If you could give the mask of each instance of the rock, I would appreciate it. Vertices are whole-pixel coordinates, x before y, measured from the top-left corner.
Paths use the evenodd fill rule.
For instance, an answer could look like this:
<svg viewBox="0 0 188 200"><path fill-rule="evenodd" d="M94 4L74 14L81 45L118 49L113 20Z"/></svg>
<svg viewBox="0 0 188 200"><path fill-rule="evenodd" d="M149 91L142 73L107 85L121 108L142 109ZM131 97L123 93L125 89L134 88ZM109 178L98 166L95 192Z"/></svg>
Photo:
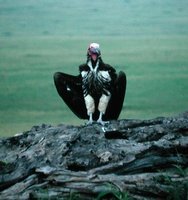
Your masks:
<svg viewBox="0 0 188 200"><path fill-rule="evenodd" d="M56 127L49 125L43 124L39 126L33 126L30 131L12 137L0 139L0 199L80 199L117 199L125 198L140 199L173 199L178 195L178 199L187 199L188 183L188 158L187 154L188 150L188 111L182 114L174 117L164 117L148 120L137 120L133 119L112 121L104 127L98 124L83 126L74 126L60 125Z"/></svg>

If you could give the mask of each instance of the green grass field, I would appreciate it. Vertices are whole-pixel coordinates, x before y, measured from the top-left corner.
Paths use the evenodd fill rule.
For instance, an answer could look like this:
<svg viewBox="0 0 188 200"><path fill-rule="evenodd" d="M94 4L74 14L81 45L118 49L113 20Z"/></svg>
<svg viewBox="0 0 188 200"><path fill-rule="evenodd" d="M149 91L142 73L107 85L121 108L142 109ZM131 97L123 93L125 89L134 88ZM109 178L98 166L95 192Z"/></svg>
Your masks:
<svg viewBox="0 0 188 200"><path fill-rule="evenodd" d="M167 0L163 1L151 0L119 0L115 1L111 0L106 1L66 0L35 0L31 1L19 0L0 0L0 123L0 136L8 136L28 130L34 125L45 123L55 125L62 123L69 124L83 124L84 122L76 117L66 106L57 93L53 81L53 73L57 71L78 75L78 65L85 62L87 45L91 42L100 42L103 59L106 63L113 65L117 71L122 70L126 72L128 81L126 98L122 112L120 116L121 119L134 118L147 119L159 116L169 116L178 114L188 109L188 94L187 90L188 84L188 0Z"/></svg>

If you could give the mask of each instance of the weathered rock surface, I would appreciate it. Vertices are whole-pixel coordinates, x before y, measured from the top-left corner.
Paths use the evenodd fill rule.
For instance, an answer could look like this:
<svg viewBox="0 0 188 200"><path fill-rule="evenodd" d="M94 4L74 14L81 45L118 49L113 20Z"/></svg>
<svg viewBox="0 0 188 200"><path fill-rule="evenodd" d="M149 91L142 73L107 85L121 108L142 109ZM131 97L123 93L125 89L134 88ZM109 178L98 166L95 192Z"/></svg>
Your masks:
<svg viewBox="0 0 188 200"><path fill-rule="evenodd" d="M60 125L56 127L48 125L34 126L31 130L19 135L8 138L4 138L0 140L0 199L103 199L180 199L182 200L187 199L188 181L188 112L177 116L166 118L162 117L149 120L124 120L112 121L104 127L97 124L86 126L74 126Z"/></svg>

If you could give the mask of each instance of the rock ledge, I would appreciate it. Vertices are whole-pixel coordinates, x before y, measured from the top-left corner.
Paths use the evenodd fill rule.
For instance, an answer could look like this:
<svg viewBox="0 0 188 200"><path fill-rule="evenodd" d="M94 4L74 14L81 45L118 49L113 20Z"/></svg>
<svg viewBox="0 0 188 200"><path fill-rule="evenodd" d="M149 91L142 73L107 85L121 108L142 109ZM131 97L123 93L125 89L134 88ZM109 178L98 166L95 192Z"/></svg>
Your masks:
<svg viewBox="0 0 188 200"><path fill-rule="evenodd" d="M112 121L104 127L97 124L86 126L74 126L60 125L56 127L44 124L39 126L35 126L30 130L14 137L4 138L0 140L0 199L103 199L145 199L187 199L188 183L188 112L174 117L161 117L149 120L133 120L135 119Z"/></svg>

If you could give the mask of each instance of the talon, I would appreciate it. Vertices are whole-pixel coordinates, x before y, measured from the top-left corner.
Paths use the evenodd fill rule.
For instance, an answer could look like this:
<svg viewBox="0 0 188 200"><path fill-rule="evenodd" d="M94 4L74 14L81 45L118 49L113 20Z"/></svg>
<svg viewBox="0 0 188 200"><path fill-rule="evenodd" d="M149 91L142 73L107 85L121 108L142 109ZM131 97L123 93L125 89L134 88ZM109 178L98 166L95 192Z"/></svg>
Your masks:
<svg viewBox="0 0 188 200"><path fill-rule="evenodd" d="M87 121L86 125L90 125L93 124L94 121L92 120L88 120L88 123Z"/></svg>
<svg viewBox="0 0 188 200"><path fill-rule="evenodd" d="M98 123L102 125L106 124L105 123L105 122L101 120L97 120L97 124Z"/></svg>
<svg viewBox="0 0 188 200"><path fill-rule="evenodd" d="M109 121L104 121L100 119L98 119L97 122L98 123L104 126L104 125L109 123Z"/></svg>
<svg viewBox="0 0 188 200"><path fill-rule="evenodd" d="M101 124L102 125L106 124L105 123L102 119L103 114L104 113L100 112L99 117L97 121L97 123Z"/></svg>

